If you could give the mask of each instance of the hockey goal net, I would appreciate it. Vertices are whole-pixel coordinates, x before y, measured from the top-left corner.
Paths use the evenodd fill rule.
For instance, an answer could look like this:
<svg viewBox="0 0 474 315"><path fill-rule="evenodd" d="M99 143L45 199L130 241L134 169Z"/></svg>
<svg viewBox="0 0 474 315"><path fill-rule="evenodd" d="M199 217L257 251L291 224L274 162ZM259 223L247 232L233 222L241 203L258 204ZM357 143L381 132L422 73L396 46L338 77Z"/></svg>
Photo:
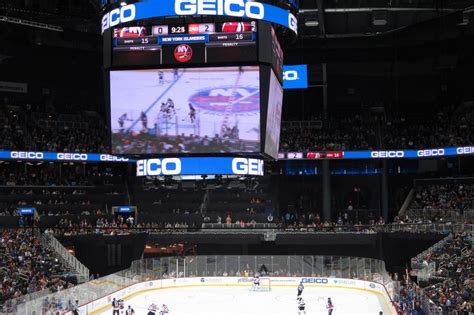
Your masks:
<svg viewBox="0 0 474 315"><path fill-rule="evenodd" d="M271 279L269 278L261 278L263 277L259 278L259 286L252 284L252 290L255 291L265 291L263 292L271 291Z"/></svg>

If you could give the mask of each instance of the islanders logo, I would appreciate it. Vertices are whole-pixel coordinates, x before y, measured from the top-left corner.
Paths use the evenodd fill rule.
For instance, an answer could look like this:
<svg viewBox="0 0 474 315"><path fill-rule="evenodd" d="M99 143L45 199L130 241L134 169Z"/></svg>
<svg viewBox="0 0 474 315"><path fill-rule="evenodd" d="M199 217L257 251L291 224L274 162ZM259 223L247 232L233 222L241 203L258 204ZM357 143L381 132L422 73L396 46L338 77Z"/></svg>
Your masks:
<svg viewBox="0 0 474 315"><path fill-rule="evenodd" d="M215 112L244 114L248 112L258 112L260 109L260 92L258 87L230 86L222 86L220 87L213 87L200 90L189 98L189 102L194 106L202 109Z"/></svg>
<svg viewBox="0 0 474 315"><path fill-rule="evenodd" d="M187 62L192 59L193 53L192 47L186 44L181 44L176 47L174 51L174 55L176 60L183 63Z"/></svg>

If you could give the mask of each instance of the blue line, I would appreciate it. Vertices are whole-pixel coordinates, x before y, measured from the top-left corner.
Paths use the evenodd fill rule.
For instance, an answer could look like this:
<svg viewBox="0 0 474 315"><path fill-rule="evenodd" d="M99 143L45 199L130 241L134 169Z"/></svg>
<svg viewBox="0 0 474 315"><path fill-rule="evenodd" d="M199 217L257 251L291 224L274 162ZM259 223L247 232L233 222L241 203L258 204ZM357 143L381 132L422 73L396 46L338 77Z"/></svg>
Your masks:
<svg viewBox="0 0 474 315"><path fill-rule="evenodd" d="M162 94L148 107L144 113L147 114L159 101L179 80L184 74L185 70L184 70L182 74L178 76L178 77ZM140 118L137 118L127 130L127 133L139 122ZM141 113L140 114L141 116Z"/></svg>

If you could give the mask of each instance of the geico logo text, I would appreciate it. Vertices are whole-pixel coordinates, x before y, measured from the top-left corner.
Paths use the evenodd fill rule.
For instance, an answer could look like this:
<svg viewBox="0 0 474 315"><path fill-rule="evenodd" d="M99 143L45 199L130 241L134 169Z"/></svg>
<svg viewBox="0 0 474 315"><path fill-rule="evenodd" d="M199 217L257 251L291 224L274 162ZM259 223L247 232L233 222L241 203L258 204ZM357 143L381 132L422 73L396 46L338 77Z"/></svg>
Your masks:
<svg viewBox="0 0 474 315"><path fill-rule="evenodd" d="M88 160L88 156L87 154L73 153L58 153L57 155L57 159L60 160L81 160L85 161Z"/></svg>
<svg viewBox="0 0 474 315"><path fill-rule="evenodd" d="M264 19L264 7L262 3L240 0L175 0L175 13L178 15L223 15L241 17L246 17L254 19Z"/></svg>
<svg viewBox="0 0 474 315"><path fill-rule="evenodd" d="M456 153L459 154L470 154L474 153L474 147L459 147L457 148L456 149Z"/></svg>
<svg viewBox="0 0 474 315"><path fill-rule="evenodd" d="M443 149L431 149L427 150L418 150L417 152L417 156L420 157L438 156L442 156L445 155L445 150Z"/></svg>
<svg viewBox="0 0 474 315"><path fill-rule="evenodd" d="M326 284L328 283L328 279L322 278L303 278L302 281L302 283L317 284Z"/></svg>
<svg viewBox="0 0 474 315"><path fill-rule="evenodd" d="M115 161L128 162L129 160L128 158L120 157L115 156L107 154L101 154L99 157L100 160L103 161Z"/></svg>
<svg viewBox="0 0 474 315"><path fill-rule="evenodd" d="M166 158L162 159L157 159L141 160L137 161L137 176L148 176L171 175L177 175L181 173L182 167L181 160L177 158Z"/></svg>
<svg viewBox="0 0 474 315"><path fill-rule="evenodd" d="M400 158L404 157L404 152L402 151L371 151L371 157L374 158Z"/></svg>
<svg viewBox="0 0 474 315"><path fill-rule="evenodd" d="M125 5L110 11L102 17L102 32L111 27L115 26L119 24L130 22L134 20L136 16L136 9L135 5L131 4L129 5Z"/></svg>
<svg viewBox="0 0 474 315"><path fill-rule="evenodd" d="M258 175L263 176L263 160L247 158L234 158L232 161L232 170L233 174L238 175Z"/></svg>
<svg viewBox="0 0 474 315"><path fill-rule="evenodd" d="M20 152L14 151L10 153L10 157L12 158L27 159L43 159L44 157L43 153L41 152L26 152L18 151Z"/></svg>

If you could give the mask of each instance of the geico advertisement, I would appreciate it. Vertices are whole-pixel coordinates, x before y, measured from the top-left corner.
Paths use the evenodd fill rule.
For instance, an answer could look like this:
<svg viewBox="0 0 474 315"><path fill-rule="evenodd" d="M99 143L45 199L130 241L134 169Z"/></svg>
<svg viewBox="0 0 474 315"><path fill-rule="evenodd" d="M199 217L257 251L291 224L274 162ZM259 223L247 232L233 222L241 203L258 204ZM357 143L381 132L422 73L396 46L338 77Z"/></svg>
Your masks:
<svg viewBox="0 0 474 315"><path fill-rule="evenodd" d="M39 160L62 161L86 161L109 162L133 162L129 158L114 156L115 155L92 153L75 153L47 152L25 151L0 151L0 159L28 160Z"/></svg>
<svg viewBox="0 0 474 315"><path fill-rule="evenodd" d="M200 175L204 174L213 175L246 175L263 176L264 170L264 165L263 160L250 158L234 158L228 157L218 158L210 158L170 158L138 160L136 172L138 176L150 176L173 175Z"/></svg>
<svg viewBox="0 0 474 315"><path fill-rule="evenodd" d="M107 29L125 23L152 18L170 16L200 15L215 16L229 16L259 20L264 20L281 25L288 28L297 33L298 26L297 18L290 12L282 8L265 3L247 0L176 0L172 1L152 0L145 0L132 4L126 4L110 11L103 15L101 22L102 33Z"/></svg>

